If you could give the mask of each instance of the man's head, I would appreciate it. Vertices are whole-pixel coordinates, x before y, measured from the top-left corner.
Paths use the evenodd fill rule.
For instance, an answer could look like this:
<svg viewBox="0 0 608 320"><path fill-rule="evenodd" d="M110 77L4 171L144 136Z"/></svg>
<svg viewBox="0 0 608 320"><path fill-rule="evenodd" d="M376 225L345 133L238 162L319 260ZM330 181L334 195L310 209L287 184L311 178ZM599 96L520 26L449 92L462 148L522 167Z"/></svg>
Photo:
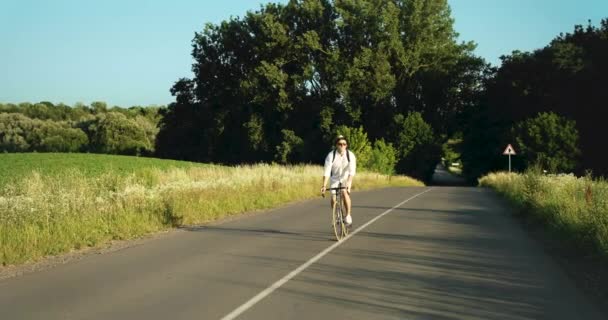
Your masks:
<svg viewBox="0 0 608 320"><path fill-rule="evenodd" d="M346 138L344 136L340 135L338 135L335 140L335 145L336 149L342 152L343 151L348 147L348 143Z"/></svg>

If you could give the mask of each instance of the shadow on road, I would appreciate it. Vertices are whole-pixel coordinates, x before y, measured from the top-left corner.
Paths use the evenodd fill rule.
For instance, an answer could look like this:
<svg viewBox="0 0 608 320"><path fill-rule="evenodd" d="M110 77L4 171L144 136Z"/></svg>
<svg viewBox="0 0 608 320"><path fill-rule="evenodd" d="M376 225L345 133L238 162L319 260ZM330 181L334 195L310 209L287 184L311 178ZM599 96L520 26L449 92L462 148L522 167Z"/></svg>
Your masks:
<svg viewBox="0 0 608 320"><path fill-rule="evenodd" d="M440 239L420 237L407 239L402 238L398 241L410 241L421 249L406 253L385 253L375 250L349 249L337 253L350 259L354 257L358 263L338 267L332 264L319 263L313 266L310 271L298 281L326 288L326 290L315 290L309 294L306 290L287 290L303 299L310 299L320 303L330 303L351 310L356 310L370 314L381 314L401 318L421 317L425 319L470 319L482 317L486 319L538 319L542 314L541 307L548 302L542 296L542 283L531 274L528 266L518 263L508 266L489 251L469 255L465 253L471 248L466 241L457 245L451 244L452 252L440 258L436 256L434 246L444 244ZM344 296L330 294L332 288L341 288L348 295ZM384 265L384 268L359 267L361 265ZM381 233L373 236L383 238ZM388 235L387 240L396 240Z"/></svg>
<svg viewBox="0 0 608 320"><path fill-rule="evenodd" d="M545 299L543 284L526 262L533 258L524 253L501 256L501 248L505 246L505 237L485 235L467 237L457 236L447 233L443 236L428 236L420 234L407 234L362 231L356 236L363 239L372 246L346 246L334 252L331 259L325 259L311 266L308 270L293 281L293 285L282 288L281 293L301 302L308 301L360 315L380 315L393 319L541 319L544 307L551 302ZM449 216L448 221L467 214L463 211L438 211L419 209L402 209L408 211L426 211Z"/></svg>
<svg viewBox="0 0 608 320"><path fill-rule="evenodd" d="M426 203L410 208L396 208L393 213L369 228L361 231L351 240L309 268L281 289L273 301L265 307L269 310L276 310L285 305L314 306L319 314L339 314L344 318L371 319L381 317L386 319L572 319L580 305L556 279L556 272L543 255L502 212L495 195L476 188L447 188L440 194L436 194L434 201L452 202L459 199L454 205L430 205ZM353 206L359 208L390 209L383 206ZM586 313L579 319L598 319Z"/></svg>
<svg viewBox="0 0 608 320"><path fill-rule="evenodd" d="M270 229L246 228L223 227L213 226L196 226L194 227L183 227L179 229L192 232L222 233L223 234L233 234L246 237L253 236L283 238L287 238L291 240L321 241L330 241L335 239L329 237L329 233L323 233L325 234L310 232L295 232Z"/></svg>

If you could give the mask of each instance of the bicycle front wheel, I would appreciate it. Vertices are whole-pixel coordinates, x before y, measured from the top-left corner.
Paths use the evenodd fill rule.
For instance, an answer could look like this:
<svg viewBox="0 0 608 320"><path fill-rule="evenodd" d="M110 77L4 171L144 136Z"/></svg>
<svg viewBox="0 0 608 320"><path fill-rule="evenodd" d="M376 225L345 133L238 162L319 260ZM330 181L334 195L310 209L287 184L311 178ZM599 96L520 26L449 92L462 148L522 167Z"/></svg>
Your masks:
<svg viewBox="0 0 608 320"><path fill-rule="evenodd" d="M344 223L342 213L342 207L339 203L338 201L337 202L333 207L332 210L332 224L335 236L338 241L345 237L346 233L345 232L346 229ZM336 200L339 200L341 200L339 198Z"/></svg>

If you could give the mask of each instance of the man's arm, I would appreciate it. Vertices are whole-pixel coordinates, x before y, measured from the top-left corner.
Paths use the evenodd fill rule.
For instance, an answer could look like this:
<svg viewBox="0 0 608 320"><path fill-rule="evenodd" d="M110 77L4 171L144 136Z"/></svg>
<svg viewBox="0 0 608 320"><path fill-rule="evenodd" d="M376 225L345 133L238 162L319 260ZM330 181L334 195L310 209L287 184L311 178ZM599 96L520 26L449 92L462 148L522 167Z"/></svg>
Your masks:
<svg viewBox="0 0 608 320"><path fill-rule="evenodd" d="M332 159L330 158L331 153L326 157L325 161L324 168L323 182L321 190L322 195L325 193L328 180L331 174Z"/></svg>
<svg viewBox="0 0 608 320"><path fill-rule="evenodd" d="M347 179L346 188L348 188L345 190L349 193L350 193L352 185L353 177L355 176L356 172L356 158L355 156L351 151L350 156L349 171L349 175Z"/></svg>
<svg viewBox="0 0 608 320"><path fill-rule="evenodd" d="M325 176L323 178L323 182L321 192L323 194L325 193L328 180L329 177Z"/></svg>
<svg viewBox="0 0 608 320"><path fill-rule="evenodd" d="M347 181L346 185L346 189L347 193L349 193L350 195L352 183L353 177L352 175L349 175Z"/></svg>

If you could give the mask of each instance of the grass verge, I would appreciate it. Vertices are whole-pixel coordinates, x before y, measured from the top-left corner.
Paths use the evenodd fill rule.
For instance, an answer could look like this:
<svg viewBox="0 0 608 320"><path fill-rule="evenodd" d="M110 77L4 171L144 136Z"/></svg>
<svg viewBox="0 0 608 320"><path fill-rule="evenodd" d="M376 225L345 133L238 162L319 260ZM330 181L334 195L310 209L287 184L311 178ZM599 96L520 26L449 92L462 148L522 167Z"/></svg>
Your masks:
<svg viewBox="0 0 608 320"><path fill-rule="evenodd" d="M100 246L112 240L129 239L181 225L204 223L247 211L270 208L293 201L308 199L318 196L321 168L316 166L289 166L261 165L234 167L186 165L156 167L152 165L134 169L129 173L124 170L86 170L80 161L78 165L62 168L59 175L56 171L35 170L28 173L20 172L18 178L13 177L5 178L6 183L0 185L0 265L19 264L85 247ZM362 172L356 176L354 188L358 190L390 186L422 186L420 182L407 177L397 176L389 177L378 174ZM118 162L131 161L127 156Z"/></svg>
<svg viewBox="0 0 608 320"><path fill-rule="evenodd" d="M564 270L571 278L604 313L608 313L608 183L602 180L594 180L589 177L579 178L569 175L544 175L531 171L524 174L495 173L480 179L480 185L493 188L502 194L516 206L518 216L524 220L524 227L535 240L542 244L545 252L558 262Z"/></svg>
<svg viewBox="0 0 608 320"><path fill-rule="evenodd" d="M552 232L564 240L591 254L597 254L608 259L608 182L601 180L594 180L590 177L578 178L572 175L545 175L531 171L524 174L492 173L478 180L481 186L490 187L502 194L518 207L519 211L529 219L545 226Z"/></svg>

